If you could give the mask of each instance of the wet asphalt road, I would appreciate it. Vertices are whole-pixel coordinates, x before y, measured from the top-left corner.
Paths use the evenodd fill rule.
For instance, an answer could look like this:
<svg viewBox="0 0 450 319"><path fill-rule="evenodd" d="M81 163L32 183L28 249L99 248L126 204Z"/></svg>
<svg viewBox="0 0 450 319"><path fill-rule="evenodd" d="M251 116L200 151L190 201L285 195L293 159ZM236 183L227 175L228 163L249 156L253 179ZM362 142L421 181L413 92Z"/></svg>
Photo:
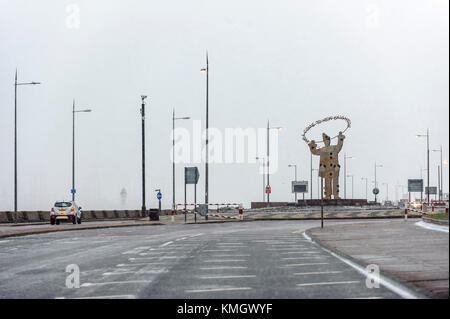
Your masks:
<svg viewBox="0 0 450 319"><path fill-rule="evenodd" d="M0 239L0 298L218 298L400 298L396 294L383 287L370 289L365 286L366 278L355 270L308 240L301 234L304 229L320 226L317 221L277 221L273 222L261 222L135 227L59 232ZM76 264L80 270L80 288L66 288L66 266Z"/></svg>

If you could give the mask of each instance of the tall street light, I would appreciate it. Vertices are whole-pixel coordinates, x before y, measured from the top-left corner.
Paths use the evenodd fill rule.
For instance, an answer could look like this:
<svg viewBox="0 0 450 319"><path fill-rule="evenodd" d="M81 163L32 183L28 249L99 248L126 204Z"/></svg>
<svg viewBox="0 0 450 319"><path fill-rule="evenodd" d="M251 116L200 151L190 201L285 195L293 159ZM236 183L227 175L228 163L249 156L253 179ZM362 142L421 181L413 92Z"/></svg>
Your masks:
<svg viewBox="0 0 450 319"><path fill-rule="evenodd" d="M295 171L295 182L297 182L297 165L295 164L289 164L288 167L294 167ZM294 192L295 196L295 202L297 205L297 194L298 193Z"/></svg>
<svg viewBox="0 0 450 319"><path fill-rule="evenodd" d="M365 180L365 189L366 193L365 198L366 196L366 202L368 199L368 178L364 177L362 177L361 180Z"/></svg>
<svg viewBox="0 0 450 319"><path fill-rule="evenodd" d="M75 186L75 113L78 113L91 112L91 109L75 110L75 98L73 101L73 111L72 109L73 117L73 127L72 150L72 191L71 189L72 197L72 201L75 201L75 195L76 191Z"/></svg>
<svg viewBox="0 0 450 319"><path fill-rule="evenodd" d="M262 173L263 179L263 193L262 202L264 202L265 192L265 185L266 187L265 180L265 173L266 175L265 168L266 166L265 161L265 157L256 157L255 159L259 161L261 163L262 161L263 171L263 175Z"/></svg>
<svg viewBox="0 0 450 319"><path fill-rule="evenodd" d="M209 126L209 69L208 52L206 52L206 67L201 69L201 71L206 73L206 131L205 129L206 137L206 145L205 149L206 153L205 160L205 203L207 206L209 202L208 195L209 195L208 190L209 173L208 170L209 152L208 154L209 146L209 134L208 130ZM206 218L207 220L207 216L206 214Z"/></svg>
<svg viewBox="0 0 450 319"><path fill-rule="evenodd" d="M280 130L283 128L281 127L270 127L269 123L269 119L267 122L267 188L270 188L270 143L269 133L271 129ZM270 191L267 192L267 205L269 208L270 204L270 194L271 188Z"/></svg>
<svg viewBox="0 0 450 319"><path fill-rule="evenodd" d="M145 99L148 97L145 95L141 95L141 101L142 99L141 108L141 114L142 136L142 201L141 216L144 217L146 216L145 192Z"/></svg>
<svg viewBox="0 0 450 319"><path fill-rule="evenodd" d="M439 201L441 201L441 196L443 193L443 172L442 174L443 169L443 165L442 150L442 145L440 145L440 149L434 149L431 151L436 152L440 152L440 175L438 172L438 177L439 191L438 189L439 195Z"/></svg>
<svg viewBox="0 0 450 319"><path fill-rule="evenodd" d="M187 120L191 118L189 117L175 117L175 109L173 109L172 124L172 186L173 190L172 203L172 208L175 213L176 204L175 195L175 121L178 120Z"/></svg>
<svg viewBox="0 0 450 319"><path fill-rule="evenodd" d="M17 79L17 70L16 68L15 75L14 90L15 94L14 115L14 220L16 223L17 213L17 88L18 86L31 85L38 85L42 83L38 82L25 82L19 83Z"/></svg>
<svg viewBox="0 0 450 319"><path fill-rule="evenodd" d="M354 198L353 194L354 196L354 175L347 175L348 178L349 176L352 180L352 199Z"/></svg>
<svg viewBox="0 0 450 319"><path fill-rule="evenodd" d="M374 184L375 186L373 187L377 188L377 168L379 167L383 167L383 165L377 165L375 161L374 170ZM375 204L377 201L377 194L373 194L375 195Z"/></svg>
<svg viewBox="0 0 450 319"><path fill-rule="evenodd" d="M426 137L427 139L427 190L428 188L427 195L427 204L429 205L430 202L429 185L430 178L429 173L429 151L430 153L429 144L429 130L427 127L427 133L425 134L416 134L417 137Z"/></svg>
<svg viewBox="0 0 450 319"><path fill-rule="evenodd" d="M346 175L347 177L346 170L346 160L349 159L355 159L355 157L353 156L347 156L345 152L344 155L344 199L346 199Z"/></svg>

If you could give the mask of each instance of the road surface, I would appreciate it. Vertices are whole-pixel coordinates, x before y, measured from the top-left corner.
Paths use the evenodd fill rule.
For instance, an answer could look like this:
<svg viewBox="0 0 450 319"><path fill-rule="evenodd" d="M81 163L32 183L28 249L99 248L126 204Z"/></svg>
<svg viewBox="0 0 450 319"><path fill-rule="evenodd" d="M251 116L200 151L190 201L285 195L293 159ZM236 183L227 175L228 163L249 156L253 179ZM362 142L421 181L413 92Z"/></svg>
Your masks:
<svg viewBox="0 0 450 319"><path fill-rule="evenodd" d="M133 227L57 232L0 239L0 298L400 298L397 294L383 287L370 289L366 287L366 278L341 260L306 239L302 234L305 229L319 226L319 221L283 221L267 222L252 222L212 224L170 225L150 227ZM76 264L80 271L80 288L66 288L66 277L74 274L66 271L66 266ZM352 221L331 221L326 224L348 223ZM376 223L387 221L370 221Z"/></svg>

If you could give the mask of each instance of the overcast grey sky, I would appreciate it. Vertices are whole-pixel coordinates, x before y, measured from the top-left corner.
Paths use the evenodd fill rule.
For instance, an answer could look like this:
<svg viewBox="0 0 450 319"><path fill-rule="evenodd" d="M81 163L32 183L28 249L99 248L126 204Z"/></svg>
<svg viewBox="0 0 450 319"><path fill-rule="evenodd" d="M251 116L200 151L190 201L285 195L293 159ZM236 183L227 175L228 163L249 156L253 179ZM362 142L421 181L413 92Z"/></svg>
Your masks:
<svg viewBox="0 0 450 319"><path fill-rule="evenodd" d="M294 173L288 164L298 164L299 179L309 179L309 150L299 135L309 123L327 116L344 115L352 120L340 158L342 166L344 152L358 158L348 162L348 174L354 174L355 197L366 197L363 176L373 180L375 160L384 166L377 171L382 199L387 198L384 183L389 183L390 199L395 196L394 185L406 185L407 178L420 178L420 168L426 168L426 140L414 137L430 128L432 149L442 144L444 159L448 159L449 135L449 64L449 9L447 0L413 0L377 1L373 0L313 1L288 0L278 1L197 0L141 1L92 0L88 1L50 1L0 0L0 210L13 210L14 72L18 68L19 81L41 81L43 85L18 87L18 170L19 210L38 209L46 210L57 200L70 199L71 177L71 108L74 97L79 108L92 107L93 113L77 114L76 150L78 202L86 209L121 208L120 192L124 187L129 194L123 207L137 209L141 207L140 94L148 94L147 117L147 206L157 206L154 188L162 188L164 207L169 207L171 200L171 113L174 106L178 115L205 122L205 76L199 70L204 67L206 49L210 59L210 125L221 130L228 128L264 128L268 118L273 125L285 127L279 134L279 169L271 177L272 201L293 200L289 185ZM246 205L262 198L262 178L256 164L210 164L210 202L242 202ZM439 153L430 153L431 186L436 185ZM183 164L177 166L177 202L183 202ZM204 199L204 165L200 164L199 200ZM330 135L337 133L339 126L335 124L320 127ZM79 29L73 23L73 9L79 7ZM177 125L192 131L192 121L179 121ZM448 164L444 169L444 191L448 192ZM314 198L318 190L314 176ZM352 190L348 179L347 198ZM188 196L193 199L193 190L188 188Z"/></svg>

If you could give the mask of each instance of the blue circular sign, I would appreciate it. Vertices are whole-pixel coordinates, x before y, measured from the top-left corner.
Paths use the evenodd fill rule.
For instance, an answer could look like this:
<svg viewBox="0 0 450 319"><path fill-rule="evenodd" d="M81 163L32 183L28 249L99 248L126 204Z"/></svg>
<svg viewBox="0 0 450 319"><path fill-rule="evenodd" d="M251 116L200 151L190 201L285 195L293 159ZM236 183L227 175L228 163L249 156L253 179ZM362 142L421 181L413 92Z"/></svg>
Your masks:
<svg viewBox="0 0 450 319"><path fill-rule="evenodd" d="M161 200L162 196L162 194L163 193L159 192L157 194L157 199L160 200Z"/></svg>

